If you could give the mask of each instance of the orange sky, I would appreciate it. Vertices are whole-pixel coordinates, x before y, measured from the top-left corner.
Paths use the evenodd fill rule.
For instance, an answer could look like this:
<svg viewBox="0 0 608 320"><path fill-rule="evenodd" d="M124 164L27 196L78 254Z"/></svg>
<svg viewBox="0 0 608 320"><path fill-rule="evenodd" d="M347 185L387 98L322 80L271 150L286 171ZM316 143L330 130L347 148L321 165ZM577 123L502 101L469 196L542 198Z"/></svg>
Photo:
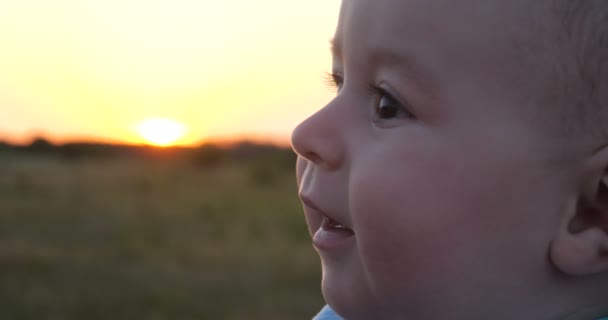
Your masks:
<svg viewBox="0 0 608 320"><path fill-rule="evenodd" d="M323 85L323 73L331 68L328 42L334 31L339 5L339 0L233 0L221 1L199 0L4 0L0 3L0 138L22 141L40 133L57 142L85 138L134 143L144 142L135 127L146 118L168 118L184 123L188 129L186 135L177 143L188 144L216 137L244 136L287 140L292 129L297 123L327 102L333 93Z"/></svg>

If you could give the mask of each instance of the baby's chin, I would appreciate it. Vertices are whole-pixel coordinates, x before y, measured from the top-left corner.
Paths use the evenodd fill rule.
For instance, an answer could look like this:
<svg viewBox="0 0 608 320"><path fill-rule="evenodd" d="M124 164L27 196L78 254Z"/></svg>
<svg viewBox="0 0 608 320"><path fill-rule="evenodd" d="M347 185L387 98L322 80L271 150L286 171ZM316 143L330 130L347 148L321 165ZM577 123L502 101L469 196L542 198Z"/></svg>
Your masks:
<svg viewBox="0 0 608 320"><path fill-rule="evenodd" d="M349 320L368 319L377 319L379 309L376 303L377 300L370 291L369 282L366 278L361 264L357 261L358 255L354 251L352 254L346 255L339 258L333 257L325 257L321 255L323 269L322 290L325 301L340 315Z"/></svg>

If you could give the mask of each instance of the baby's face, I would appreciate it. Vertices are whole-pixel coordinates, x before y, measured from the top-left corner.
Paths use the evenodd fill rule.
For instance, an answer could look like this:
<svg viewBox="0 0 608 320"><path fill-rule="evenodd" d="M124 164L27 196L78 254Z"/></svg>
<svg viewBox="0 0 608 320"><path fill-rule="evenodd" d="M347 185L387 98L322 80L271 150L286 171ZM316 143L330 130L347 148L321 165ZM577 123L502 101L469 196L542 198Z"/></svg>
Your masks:
<svg viewBox="0 0 608 320"><path fill-rule="evenodd" d="M549 89L550 69L543 61L542 51L546 46L535 11L542 10L541 1L517 0L512 1L444 0L344 0L334 42L333 73L339 88L336 96L330 103L299 125L293 133L293 145L298 155L298 184L313 242L322 260L323 274L322 289L327 302L348 319L476 319L489 310L488 318L501 319L501 307L530 312L532 297L543 293L534 290L548 280L550 267L547 261L547 249L552 238L568 186L567 164L556 160L561 148L544 129L542 104Z"/></svg>

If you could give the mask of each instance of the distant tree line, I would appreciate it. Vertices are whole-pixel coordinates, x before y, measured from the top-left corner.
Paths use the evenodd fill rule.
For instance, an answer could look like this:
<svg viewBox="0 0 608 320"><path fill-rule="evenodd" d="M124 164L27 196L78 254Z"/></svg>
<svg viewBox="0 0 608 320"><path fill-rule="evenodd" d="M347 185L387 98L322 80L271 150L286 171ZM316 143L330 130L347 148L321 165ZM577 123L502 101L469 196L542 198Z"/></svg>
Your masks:
<svg viewBox="0 0 608 320"><path fill-rule="evenodd" d="M205 167L210 167L229 162L248 162L271 163L276 166L292 168L295 162L295 155L291 149L270 144L264 144L246 141L225 145L206 143L197 146L187 147L169 147L161 148L143 145L106 144L102 143L79 142L75 143L55 144L43 138L37 138L27 145L14 145L0 140L0 158L4 153L21 154L39 156L55 156L70 160L92 159L125 158L168 159L186 160L198 166Z"/></svg>

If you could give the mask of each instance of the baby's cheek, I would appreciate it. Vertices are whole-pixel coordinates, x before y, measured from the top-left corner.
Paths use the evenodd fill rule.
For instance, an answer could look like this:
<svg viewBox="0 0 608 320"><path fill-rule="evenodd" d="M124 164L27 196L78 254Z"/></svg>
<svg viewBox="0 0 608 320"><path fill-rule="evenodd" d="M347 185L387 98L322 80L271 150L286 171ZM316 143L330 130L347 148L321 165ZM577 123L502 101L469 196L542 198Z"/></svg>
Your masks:
<svg viewBox="0 0 608 320"><path fill-rule="evenodd" d="M429 280L442 266L435 263L435 252L441 250L441 238L436 236L436 226L433 222L432 213L428 211L424 194L411 194L407 186L398 183L404 177L378 174L367 176L364 183L359 183L352 190L353 199L351 205L352 215L356 233L358 250L372 291L383 300L395 296L400 296L409 291L412 295L423 290ZM419 186L420 189L424 190L424 186Z"/></svg>

